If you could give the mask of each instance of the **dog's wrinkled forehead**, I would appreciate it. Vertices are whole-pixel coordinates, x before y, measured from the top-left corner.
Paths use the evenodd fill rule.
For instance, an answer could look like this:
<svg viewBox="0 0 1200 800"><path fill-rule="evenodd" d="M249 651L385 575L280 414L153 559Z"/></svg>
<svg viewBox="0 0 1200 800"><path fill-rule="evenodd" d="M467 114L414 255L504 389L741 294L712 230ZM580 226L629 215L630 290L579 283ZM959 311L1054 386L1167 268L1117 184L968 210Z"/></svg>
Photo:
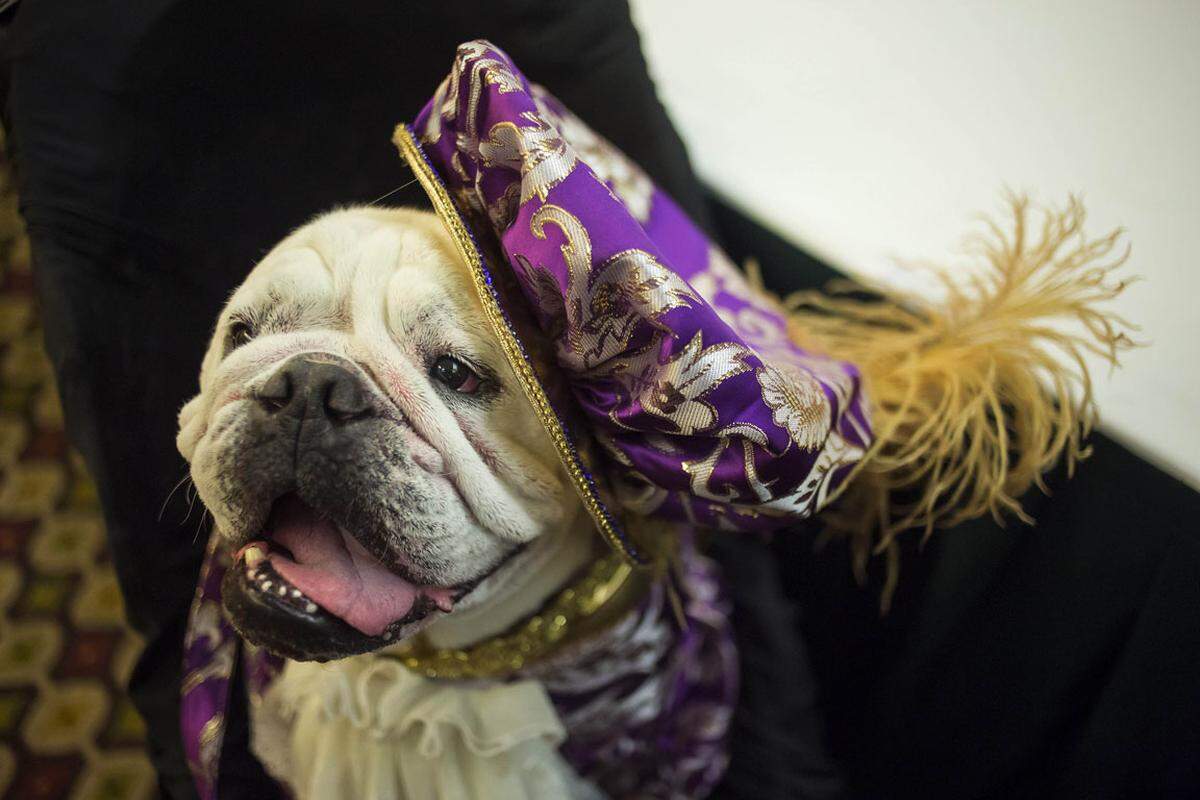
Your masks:
<svg viewBox="0 0 1200 800"><path fill-rule="evenodd" d="M404 209L353 209L324 215L281 241L254 269L233 296L221 318L207 367L213 367L237 344L238 335L262 336L309 331L348 333L367 344L389 342L418 355L424 352L454 352L482 365L499 368L504 358L494 338L485 330L483 313L465 265L458 259L436 216Z"/></svg>

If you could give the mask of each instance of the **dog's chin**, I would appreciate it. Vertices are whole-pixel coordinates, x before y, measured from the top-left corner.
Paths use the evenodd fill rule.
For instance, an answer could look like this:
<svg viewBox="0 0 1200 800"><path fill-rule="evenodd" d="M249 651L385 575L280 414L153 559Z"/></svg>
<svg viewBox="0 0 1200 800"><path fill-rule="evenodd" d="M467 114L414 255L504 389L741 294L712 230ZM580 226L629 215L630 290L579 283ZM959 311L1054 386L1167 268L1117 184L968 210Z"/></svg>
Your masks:
<svg viewBox="0 0 1200 800"><path fill-rule="evenodd" d="M327 661L373 651L412 636L440 614L445 614L492 570L467 583L454 586L425 585L382 564L348 531L292 494L276 500L261 536L236 550L234 564L222 581L223 603L232 624L243 638L279 656L300 661Z"/></svg>

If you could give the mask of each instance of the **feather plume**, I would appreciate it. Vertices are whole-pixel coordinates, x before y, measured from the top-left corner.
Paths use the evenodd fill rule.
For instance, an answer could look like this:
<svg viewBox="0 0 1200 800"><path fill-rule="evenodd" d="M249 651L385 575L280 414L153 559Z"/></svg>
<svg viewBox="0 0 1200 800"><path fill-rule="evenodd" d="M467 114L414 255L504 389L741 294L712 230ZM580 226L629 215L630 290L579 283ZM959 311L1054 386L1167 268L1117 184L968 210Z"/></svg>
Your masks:
<svg viewBox="0 0 1200 800"><path fill-rule="evenodd" d="M897 535L916 529L927 539L934 530L990 513L1001 524L1007 514L1032 524L1018 498L1034 485L1045 491L1043 475L1062 459L1071 475L1076 464L1090 454L1085 442L1097 416L1086 354L1095 354L1115 368L1120 353L1135 344L1125 332L1134 326L1100 306L1120 294L1128 283L1112 276L1128 257L1120 229L1094 240L1084 234L1085 209L1075 197L1061 210L1033 210L1025 197L1008 197L1010 217L1005 227L985 218L983 231L970 239L970 252L980 258L983 268L964 275L941 269L932 270L945 296L936 304L910 294L884 292L879 299L863 298L863 287L841 281L820 292L800 292L787 298L792 335L802 346L859 364L871 404L877 439L838 499L823 513L828 534L850 537L856 574L863 581L869 556L884 554L889 564L882 602L885 611L899 575Z"/></svg>

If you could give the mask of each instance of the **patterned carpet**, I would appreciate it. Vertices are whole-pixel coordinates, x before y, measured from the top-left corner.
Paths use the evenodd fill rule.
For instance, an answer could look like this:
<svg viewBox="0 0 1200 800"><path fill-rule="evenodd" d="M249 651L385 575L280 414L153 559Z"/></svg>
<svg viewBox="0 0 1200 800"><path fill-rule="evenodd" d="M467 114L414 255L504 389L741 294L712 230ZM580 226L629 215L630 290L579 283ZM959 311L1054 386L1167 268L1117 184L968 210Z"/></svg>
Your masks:
<svg viewBox="0 0 1200 800"><path fill-rule="evenodd" d="M103 525L95 491L78 458L68 448L50 366L42 349L29 265L29 246L18 217L16 197L4 162L0 156L0 797L27 800L46 798L147 798L154 789L154 774L141 748L145 728L123 691L140 646L136 635L125 627L121 597L105 546Z"/></svg>

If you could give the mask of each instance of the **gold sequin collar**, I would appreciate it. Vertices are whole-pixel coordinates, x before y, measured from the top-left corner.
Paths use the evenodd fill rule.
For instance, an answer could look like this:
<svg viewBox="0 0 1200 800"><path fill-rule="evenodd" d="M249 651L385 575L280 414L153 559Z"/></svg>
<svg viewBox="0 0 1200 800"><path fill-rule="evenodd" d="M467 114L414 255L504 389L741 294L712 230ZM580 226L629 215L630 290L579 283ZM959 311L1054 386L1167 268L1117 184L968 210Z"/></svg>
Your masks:
<svg viewBox="0 0 1200 800"><path fill-rule="evenodd" d="M428 678L454 680L509 677L524 668L545 660L569 644L576 642L613 624L643 596L652 578L645 571L636 570L618 554L610 553L601 557L575 582L560 592L538 612L507 632L466 648L433 648L422 635L379 655L398 660L411 670Z"/></svg>

